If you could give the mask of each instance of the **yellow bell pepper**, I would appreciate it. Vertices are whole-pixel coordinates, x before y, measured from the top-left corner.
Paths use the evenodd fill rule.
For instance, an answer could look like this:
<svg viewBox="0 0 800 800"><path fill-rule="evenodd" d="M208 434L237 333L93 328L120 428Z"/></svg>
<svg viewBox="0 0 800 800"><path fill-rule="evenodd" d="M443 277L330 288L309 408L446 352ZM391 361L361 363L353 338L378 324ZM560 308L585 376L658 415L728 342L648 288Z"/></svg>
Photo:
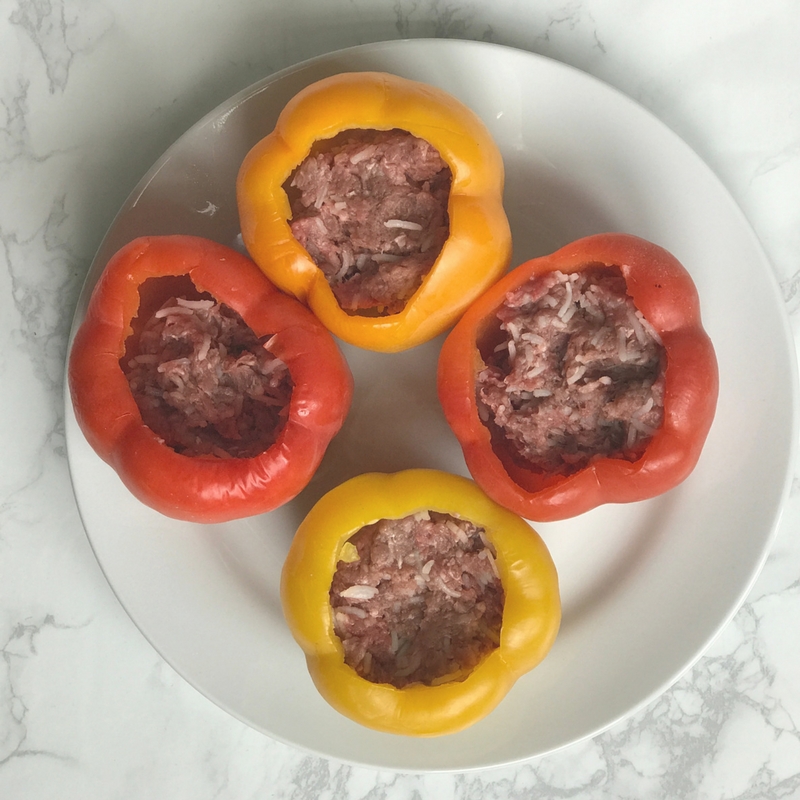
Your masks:
<svg viewBox="0 0 800 800"><path fill-rule="evenodd" d="M283 568L281 594L284 613L293 636L304 651L312 680L323 697L338 711L361 724L381 731L412 736L434 736L456 732L478 721L495 708L520 676L535 667L547 654L557 634L561 613L557 574L546 545L526 521L490 500L472 480L433 470L415 469L392 474L371 473L358 476L336 487L317 502L298 529ZM463 679L435 685L412 684L402 688L370 682L345 663L343 645L335 632L329 592L339 559L352 561L350 537L363 527L380 519L398 519L417 512L430 510L450 514L481 526L496 551L496 561L505 596L499 644Z"/></svg>
<svg viewBox="0 0 800 800"><path fill-rule="evenodd" d="M511 257L511 234L502 203L504 176L502 156L482 121L458 100L437 88L384 73L343 73L312 84L293 98L281 113L274 130L251 149L240 168L237 184L237 197L243 240L251 256L274 283L307 304L330 331L351 344L375 351L397 352L429 340L451 326L464 310L505 272ZM315 143L352 129L404 130L432 144L450 168L452 180L448 206L450 233L435 264L400 312L385 316L350 315L340 307L322 271L293 236L288 222L292 215L284 184Z"/></svg>

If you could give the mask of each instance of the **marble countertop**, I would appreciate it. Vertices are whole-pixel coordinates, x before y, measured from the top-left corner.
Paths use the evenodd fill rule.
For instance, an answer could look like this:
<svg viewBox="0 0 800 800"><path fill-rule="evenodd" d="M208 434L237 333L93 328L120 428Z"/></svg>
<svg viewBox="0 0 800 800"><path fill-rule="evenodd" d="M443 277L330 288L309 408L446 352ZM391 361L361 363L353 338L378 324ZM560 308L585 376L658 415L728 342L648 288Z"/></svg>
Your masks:
<svg viewBox="0 0 800 800"><path fill-rule="evenodd" d="M63 379L68 333L83 279L101 239L130 190L175 138L223 100L263 77L307 58L349 46L389 39L427 37L485 40L524 49L570 64L607 82L647 108L688 143L715 172L744 212L772 264L797 343L800 326L800 8L794 0L575 2L351 0L215 3L96 0L0 0L0 311L3 453L0 484L0 795L5 800L52 798L326 798L332 800L371 798L786 798L800 796L800 639L794 635L800 613L800 464L767 562L737 614L698 661L663 695L596 737L520 764L464 773L393 774L326 760L271 740L220 710L171 670L127 617L98 566L79 518L72 492L64 442Z"/></svg>

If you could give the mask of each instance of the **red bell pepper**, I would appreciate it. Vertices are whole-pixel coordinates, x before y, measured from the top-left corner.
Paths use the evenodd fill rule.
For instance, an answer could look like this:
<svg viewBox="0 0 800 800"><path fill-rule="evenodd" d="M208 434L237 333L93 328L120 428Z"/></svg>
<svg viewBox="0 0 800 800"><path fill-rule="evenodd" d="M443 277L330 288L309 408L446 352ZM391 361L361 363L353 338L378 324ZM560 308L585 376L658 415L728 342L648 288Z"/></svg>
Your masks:
<svg viewBox="0 0 800 800"><path fill-rule="evenodd" d="M112 257L93 292L85 318L74 338L69 361L69 386L77 420L93 450L116 470L125 485L143 502L167 516L198 522L219 522L269 511L291 499L307 485L333 436L338 432L348 411L352 393L352 374L331 335L302 304L278 291L249 258L210 240L187 236L142 237L128 244ZM177 287L195 294L203 293L237 312L258 337L271 336L268 350L287 365L293 386L286 420L274 444L253 458L227 458L180 455L145 425L121 365L131 333L170 296L177 296Z"/></svg>
<svg viewBox="0 0 800 800"><path fill-rule="evenodd" d="M467 466L476 482L496 501L529 520L548 521L569 518L604 503L638 501L661 494L682 482L696 465L714 417L718 393L718 369L713 346L701 323L699 299L694 283L685 268L669 252L643 239L623 234L602 234L581 239L550 255L528 261L506 275L471 306L446 339L439 359L438 394L447 420L461 445ZM620 457L598 457L572 474L549 475L520 463L502 437L492 437L489 427L480 420L475 379L484 365L480 349L490 331L497 329L496 313L508 293L535 276L557 270L565 274L600 266L617 267L626 281L628 296L661 338L665 359L663 422L650 439L640 457L633 461Z"/></svg>

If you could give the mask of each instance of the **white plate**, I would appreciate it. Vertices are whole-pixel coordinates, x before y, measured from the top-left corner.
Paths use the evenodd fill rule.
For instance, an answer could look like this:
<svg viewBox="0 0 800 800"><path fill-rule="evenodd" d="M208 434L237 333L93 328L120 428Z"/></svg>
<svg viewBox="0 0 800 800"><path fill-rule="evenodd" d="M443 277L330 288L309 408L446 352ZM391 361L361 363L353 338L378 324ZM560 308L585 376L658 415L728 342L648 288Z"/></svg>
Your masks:
<svg viewBox="0 0 800 800"><path fill-rule="evenodd" d="M436 401L435 370L440 339L400 355L373 354L344 346L358 385L351 415L313 482L297 500L270 515L208 527L172 521L139 504L87 446L67 402L67 439L75 491L85 527L100 563L123 605L150 642L190 683L229 712L278 740L345 761L398 770L459 770L505 764L547 752L600 731L660 693L693 662L738 608L766 556L786 492L797 420L795 360L785 312L770 268L745 218L712 172L678 137L634 102L586 74L536 55L484 43L418 40L363 46L315 59L262 81L231 99L194 126L150 170L125 204L97 253L75 317L80 322L92 287L112 252L138 234L192 233L234 245L239 234L233 184L241 158L270 129L284 103L306 84L336 72L379 69L438 85L462 99L486 121L505 156L507 177L506 201L515 241L514 265L582 236L611 229L641 235L671 250L694 276L702 301L704 321L717 349L722 380L718 413L699 465L683 486L655 500L628 506L604 507L569 521L539 526L559 569L563 593L563 628L545 663L520 680L498 710L465 732L427 741L370 732L339 715L320 699L307 674L303 657L284 625L279 604L278 575L294 529L313 502L332 485L361 472L427 466L465 474L463 459Z"/></svg>

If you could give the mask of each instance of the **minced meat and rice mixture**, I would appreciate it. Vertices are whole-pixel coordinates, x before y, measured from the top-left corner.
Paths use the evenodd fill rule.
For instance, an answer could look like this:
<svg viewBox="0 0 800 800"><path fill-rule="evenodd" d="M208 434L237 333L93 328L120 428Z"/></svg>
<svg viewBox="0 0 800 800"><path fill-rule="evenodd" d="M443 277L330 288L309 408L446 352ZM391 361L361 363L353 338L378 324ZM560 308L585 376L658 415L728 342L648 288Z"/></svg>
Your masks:
<svg viewBox="0 0 800 800"><path fill-rule="evenodd" d="M497 313L503 338L487 357L477 382L478 409L483 421L505 438L525 465L549 474L571 474L598 457L607 456L636 460L663 420L664 373L665 356L659 337L627 295L625 281L619 269L598 266L567 275L557 272L535 277L509 293Z"/></svg>
<svg viewBox="0 0 800 800"><path fill-rule="evenodd" d="M258 338L235 311L210 299L191 300L180 297L169 299L144 325L131 353L124 358L122 366L144 421L168 445L183 455L248 458L258 455L274 443L284 424L292 389L288 368L268 350L269 342Z"/></svg>
<svg viewBox="0 0 800 800"><path fill-rule="evenodd" d="M440 253L449 232L448 201L452 173L433 145L404 131L349 130L316 145L286 183L293 218L289 221L294 236L307 251L326 277L341 308L351 313L398 313L418 287Z"/></svg>
<svg viewBox="0 0 800 800"><path fill-rule="evenodd" d="M359 530L344 547L351 549L351 556L339 561L330 590L335 632L343 643L346 663L369 681L403 687L414 682L430 685L461 679L499 644L504 600L504 593L495 561L495 552L481 527L447 514L425 511L399 519L378 521Z"/></svg>

